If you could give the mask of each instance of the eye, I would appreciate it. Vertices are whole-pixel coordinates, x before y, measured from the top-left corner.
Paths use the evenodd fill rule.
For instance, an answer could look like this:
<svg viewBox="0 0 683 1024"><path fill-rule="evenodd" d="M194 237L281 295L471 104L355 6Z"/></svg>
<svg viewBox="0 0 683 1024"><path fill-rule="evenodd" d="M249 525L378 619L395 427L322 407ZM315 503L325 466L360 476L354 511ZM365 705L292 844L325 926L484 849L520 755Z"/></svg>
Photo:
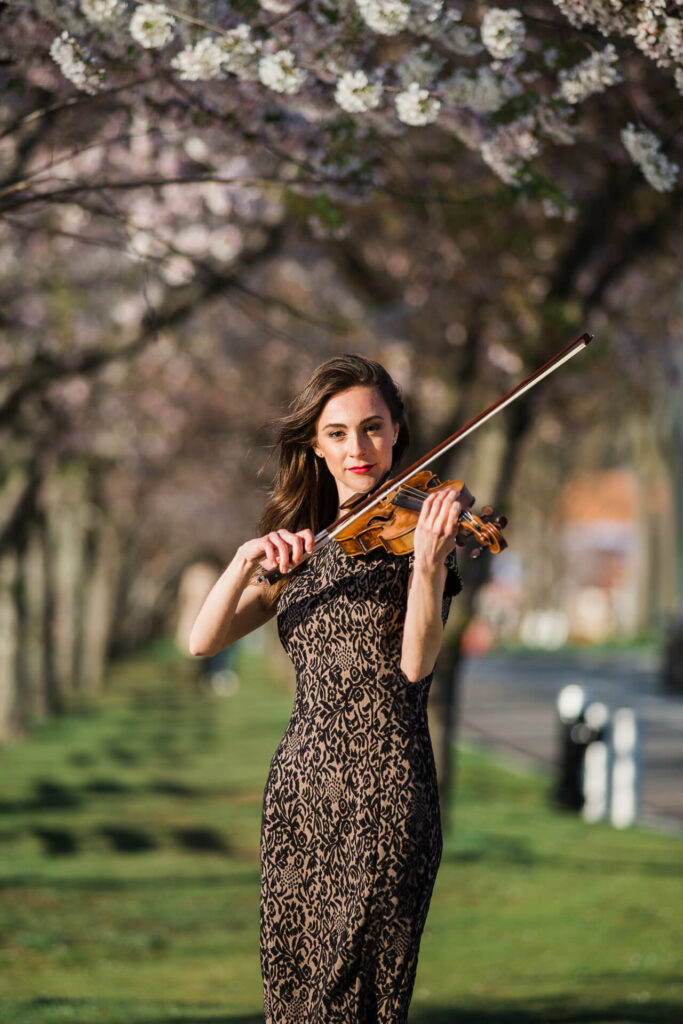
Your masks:
<svg viewBox="0 0 683 1024"><path fill-rule="evenodd" d="M327 436L332 439L337 439L343 436L343 431L339 430L329 432Z"/></svg>

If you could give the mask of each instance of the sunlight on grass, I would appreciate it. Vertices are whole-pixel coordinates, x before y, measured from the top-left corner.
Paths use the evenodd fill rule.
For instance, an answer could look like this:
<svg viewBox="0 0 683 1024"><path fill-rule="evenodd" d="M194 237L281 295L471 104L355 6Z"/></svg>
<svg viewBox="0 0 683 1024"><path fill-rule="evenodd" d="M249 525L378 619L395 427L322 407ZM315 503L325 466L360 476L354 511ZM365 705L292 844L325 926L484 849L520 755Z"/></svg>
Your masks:
<svg viewBox="0 0 683 1024"><path fill-rule="evenodd" d="M0 1022L19 1024L153 1024L176 1021L251 1024L262 1020L258 948L258 852L261 796L270 761L291 710L292 690L268 683L262 660L246 650L239 661L240 688L228 698L200 690L196 667L165 645L113 667L102 703L37 725L32 736L0 751L0 884L3 896L0 920ZM504 768L470 749L460 753L453 835L448 838L423 941L411 1019L416 1024L483 1022L681 1022L683 997L680 945L682 843L680 838L637 829L621 833L550 810L544 780Z"/></svg>

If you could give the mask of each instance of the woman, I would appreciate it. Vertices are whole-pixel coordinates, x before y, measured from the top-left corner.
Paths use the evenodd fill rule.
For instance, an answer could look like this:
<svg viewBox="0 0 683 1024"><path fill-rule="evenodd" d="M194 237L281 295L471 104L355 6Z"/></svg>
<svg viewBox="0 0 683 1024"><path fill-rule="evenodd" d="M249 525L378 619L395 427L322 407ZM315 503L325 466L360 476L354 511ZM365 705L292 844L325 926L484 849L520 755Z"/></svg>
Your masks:
<svg viewBox="0 0 683 1024"><path fill-rule="evenodd" d="M426 498L415 529L413 555L398 557L381 551L351 558L333 541L273 587L255 582L262 569L291 570L312 548L314 534L381 483L404 452L409 438L400 394L384 367L357 354L334 357L318 368L281 423L278 443L279 465L274 491L262 518L262 535L243 544L209 595L193 627L189 648L194 655L211 655L277 615L280 638L296 669L297 683L292 717L273 758L264 796L261 842L261 957L266 1024L404 1024L415 979L418 949L441 853L441 832L434 763L426 716L427 696L451 598L461 588L453 553L460 505L456 491L441 490Z"/></svg>

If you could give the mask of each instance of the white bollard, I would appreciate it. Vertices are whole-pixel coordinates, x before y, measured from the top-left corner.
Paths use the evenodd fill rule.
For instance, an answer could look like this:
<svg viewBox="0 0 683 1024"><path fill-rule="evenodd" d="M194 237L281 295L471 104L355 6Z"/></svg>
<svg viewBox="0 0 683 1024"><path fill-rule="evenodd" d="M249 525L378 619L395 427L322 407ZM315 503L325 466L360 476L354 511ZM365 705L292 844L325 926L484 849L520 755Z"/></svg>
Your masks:
<svg viewBox="0 0 683 1024"><path fill-rule="evenodd" d="M612 742L613 758L611 774L611 797L610 816L612 824L618 828L625 828L635 823L639 812L641 783L641 728L634 711L629 708L621 708L614 713L612 728Z"/></svg>
<svg viewBox="0 0 683 1024"><path fill-rule="evenodd" d="M583 818L589 822L600 821L607 817L610 803L610 769L611 755L609 729L609 710L604 703L595 701L587 705L584 712L585 722L596 738L587 744L584 760L583 788L584 800L582 811Z"/></svg>

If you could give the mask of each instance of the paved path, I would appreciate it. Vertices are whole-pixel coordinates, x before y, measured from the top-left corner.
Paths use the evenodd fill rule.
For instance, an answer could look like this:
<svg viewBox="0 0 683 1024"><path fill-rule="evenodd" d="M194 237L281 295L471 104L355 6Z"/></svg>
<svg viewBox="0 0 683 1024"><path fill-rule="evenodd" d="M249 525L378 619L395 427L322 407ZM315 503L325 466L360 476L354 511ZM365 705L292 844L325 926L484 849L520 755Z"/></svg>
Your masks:
<svg viewBox="0 0 683 1024"><path fill-rule="evenodd" d="M644 821L661 821L683 828L683 697L669 697L661 693L657 676L657 662L651 654L637 653L599 654L586 651L571 653L495 655L469 659L465 668L460 733L463 738L525 763L543 764L553 772L556 757L557 735L556 698L562 687L570 683L579 683L594 699L602 701L612 710L622 706L636 709L644 728L644 764L642 817Z"/></svg>

